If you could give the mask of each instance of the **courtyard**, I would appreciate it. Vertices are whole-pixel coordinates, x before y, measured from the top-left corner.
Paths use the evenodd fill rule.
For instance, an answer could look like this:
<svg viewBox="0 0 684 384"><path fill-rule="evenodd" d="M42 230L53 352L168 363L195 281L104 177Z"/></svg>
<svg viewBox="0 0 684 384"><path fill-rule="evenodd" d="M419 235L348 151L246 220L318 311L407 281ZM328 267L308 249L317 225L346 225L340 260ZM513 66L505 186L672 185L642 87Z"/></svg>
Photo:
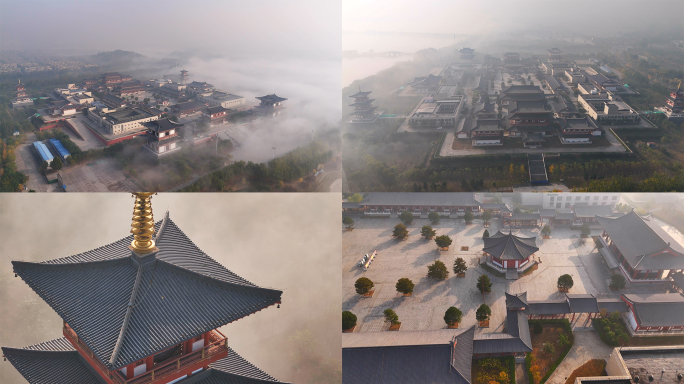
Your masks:
<svg viewBox="0 0 684 384"><path fill-rule="evenodd" d="M480 219L467 226L462 219L442 219L439 224L432 225L438 235L449 235L453 242L447 251L440 251L433 240L426 240L419 235L422 225L431 225L428 219L416 219L408 226L409 236L404 242L390 237L394 226L399 223L398 219L365 218L355 217L354 231L343 232L343 311L351 311L359 318L355 332L383 331L387 329L383 314L384 309L391 308L398 314L402 331L435 330L447 328L443 318L445 310L453 305L463 311L463 319L458 328L464 328L476 324L475 311L482 302L482 294L476 289L477 279L482 274L488 275L493 284L491 293L485 295L485 303L491 307L490 328L477 328L478 333L503 331L505 316L505 292L514 293L527 292L527 300L544 300L563 299L565 295L557 290L557 278L565 273L572 276L574 284L569 293L578 294L592 294L599 298L619 298L621 293L631 292L632 288L628 287L619 292L608 289L610 272L592 240L580 244L580 231L567 228L554 228L550 239L541 239L540 228L513 230L514 234L530 237L536 236L539 249L534 259L540 264L537 269L515 280L507 280L498 273L491 272L478 264L482 256L484 226ZM440 259L449 269L449 277L442 281L427 277L427 266ZM355 292L354 283L359 277L367 277L374 282L373 297L362 297ZM405 297L396 291L395 284L399 278L409 278L416 285L413 294ZM464 278L455 277L452 270L454 262L459 256L467 262L468 269ZM590 330L591 324L586 313L571 321L575 330ZM375 249L379 252L366 272L356 265L365 253L371 254ZM492 236L499 228L498 219L493 219L487 229ZM594 228L591 236L597 236L600 231ZM648 288L638 286L640 293ZM462 247L469 247L463 252Z"/></svg>

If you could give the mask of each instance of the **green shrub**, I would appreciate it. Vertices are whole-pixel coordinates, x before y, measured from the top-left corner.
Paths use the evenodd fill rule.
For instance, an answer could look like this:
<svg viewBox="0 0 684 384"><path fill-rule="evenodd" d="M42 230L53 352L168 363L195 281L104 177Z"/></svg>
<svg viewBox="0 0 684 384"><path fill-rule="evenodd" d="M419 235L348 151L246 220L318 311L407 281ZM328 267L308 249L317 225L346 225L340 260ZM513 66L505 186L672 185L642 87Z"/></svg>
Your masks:
<svg viewBox="0 0 684 384"><path fill-rule="evenodd" d="M357 323L357 316L352 313L353 312L347 311L343 311L342 314L342 329L345 330L350 329L356 325Z"/></svg>

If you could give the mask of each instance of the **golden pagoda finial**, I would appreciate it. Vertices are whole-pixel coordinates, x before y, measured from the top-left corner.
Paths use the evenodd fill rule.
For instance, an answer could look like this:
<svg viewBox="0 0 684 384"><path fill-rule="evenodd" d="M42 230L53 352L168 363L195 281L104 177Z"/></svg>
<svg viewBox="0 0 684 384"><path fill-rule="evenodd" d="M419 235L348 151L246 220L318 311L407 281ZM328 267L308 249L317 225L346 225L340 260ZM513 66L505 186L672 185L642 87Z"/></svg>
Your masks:
<svg viewBox="0 0 684 384"><path fill-rule="evenodd" d="M156 193L150 192L138 192L133 194L135 197L135 202L131 227L131 233L135 236L129 248L133 251L139 254L144 254L152 252L156 250L155 242L152 239L154 232L154 222L151 204L151 197Z"/></svg>

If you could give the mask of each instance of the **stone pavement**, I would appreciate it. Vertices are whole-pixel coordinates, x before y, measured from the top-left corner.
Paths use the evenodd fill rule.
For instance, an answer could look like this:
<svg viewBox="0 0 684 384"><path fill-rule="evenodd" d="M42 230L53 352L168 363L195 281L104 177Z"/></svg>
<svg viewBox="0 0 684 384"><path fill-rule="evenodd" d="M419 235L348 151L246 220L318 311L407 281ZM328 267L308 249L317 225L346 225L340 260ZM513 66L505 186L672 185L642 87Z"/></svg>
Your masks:
<svg viewBox="0 0 684 384"><path fill-rule="evenodd" d="M565 358L546 382L550 384L563 384L568 376L569 377L574 370L591 359L600 359L607 360L613 349L602 342L599 337L597 332L593 331L580 332L574 331L575 342Z"/></svg>

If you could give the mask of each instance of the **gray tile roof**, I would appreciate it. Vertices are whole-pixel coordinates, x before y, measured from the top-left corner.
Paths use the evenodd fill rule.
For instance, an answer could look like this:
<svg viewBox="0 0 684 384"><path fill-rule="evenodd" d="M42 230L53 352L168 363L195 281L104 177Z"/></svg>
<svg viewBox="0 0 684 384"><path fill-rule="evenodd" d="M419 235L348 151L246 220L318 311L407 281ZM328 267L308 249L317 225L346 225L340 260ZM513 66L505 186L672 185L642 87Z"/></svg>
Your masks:
<svg viewBox="0 0 684 384"><path fill-rule="evenodd" d="M622 313L627 312L629 309L625 302L620 299L597 299L597 303L600 311L604 309L609 313L617 312Z"/></svg>
<svg viewBox="0 0 684 384"><path fill-rule="evenodd" d="M436 192L426 192L422 193L404 192L391 193L379 192L373 192L368 195L364 201L359 204L362 206L371 206L375 205L386 206L470 206L474 207L482 205L474 197L474 193L458 193Z"/></svg>
<svg viewBox="0 0 684 384"><path fill-rule="evenodd" d="M269 375L252 364L243 358L236 352L233 349L229 348L228 356L211 364L208 366L212 369L223 372L241 376L247 378L262 380L268 382L279 382L275 378Z"/></svg>
<svg viewBox="0 0 684 384"><path fill-rule="evenodd" d="M511 294L505 291L505 300L507 309L512 308L512 309L523 308L527 307L529 305L527 299L527 292L516 294Z"/></svg>
<svg viewBox="0 0 684 384"><path fill-rule="evenodd" d="M505 234L499 231L497 233L489 237L483 239L484 243L483 251L497 258L504 260L523 260L539 250L536 246L536 237L526 238L510 234Z"/></svg>
<svg viewBox="0 0 684 384"><path fill-rule="evenodd" d="M634 309L634 314L639 325L644 326L677 326L684 325L684 296L678 293L659 293L655 294L623 294L622 297L632 304Z"/></svg>
<svg viewBox="0 0 684 384"><path fill-rule="evenodd" d="M633 211L625 215L617 218L597 217L597 220L631 266L638 270L684 269L684 248L678 241L674 239L651 217L643 218Z"/></svg>
<svg viewBox="0 0 684 384"><path fill-rule="evenodd" d="M596 297L590 294L565 294L569 302L570 312L573 313L598 313L599 309Z"/></svg>
<svg viewBox="0 0 684 384"><path fill-rule="evenodd" d="M2 347L2 353L17 371L31 384L107 384L104 380L90 368L83 358L71 346L64 337L24 348L14 348Z"/></svg>
<svg viewBox="0 0 684 384"><path fill-rule="evenodd" d="M507 333L514 337L519 338L522 343L532 352L532 344L527 315L523 310L507 310L506 325L506 329Z"/></svg>
<svg viewBox="0 0 684 384"><path fill-rule="evenodd" d="M527 311L528 315L543 315L566 314L571 313L567 301L563 300L545 300L543 301L530 301Z"/></svg>
<svg viewBox="0 0 684 384"><path fill-rule="evenodd" d="M246 316L281 301L281 291L257 287L229 271L202 252L168 219L156 225L160 230L157 245L160 249L157 259L148 266L139 266L125 246L132 240L128 238L80 255L39 263L13 261L14 271L66 321L101 362L113 370L182 342L195 336ZM119 346L119 353L112 362L115 346ZM125 317L129 317L127 326L123 326ZM129 302L133 309L128 313Z"/></svg>

